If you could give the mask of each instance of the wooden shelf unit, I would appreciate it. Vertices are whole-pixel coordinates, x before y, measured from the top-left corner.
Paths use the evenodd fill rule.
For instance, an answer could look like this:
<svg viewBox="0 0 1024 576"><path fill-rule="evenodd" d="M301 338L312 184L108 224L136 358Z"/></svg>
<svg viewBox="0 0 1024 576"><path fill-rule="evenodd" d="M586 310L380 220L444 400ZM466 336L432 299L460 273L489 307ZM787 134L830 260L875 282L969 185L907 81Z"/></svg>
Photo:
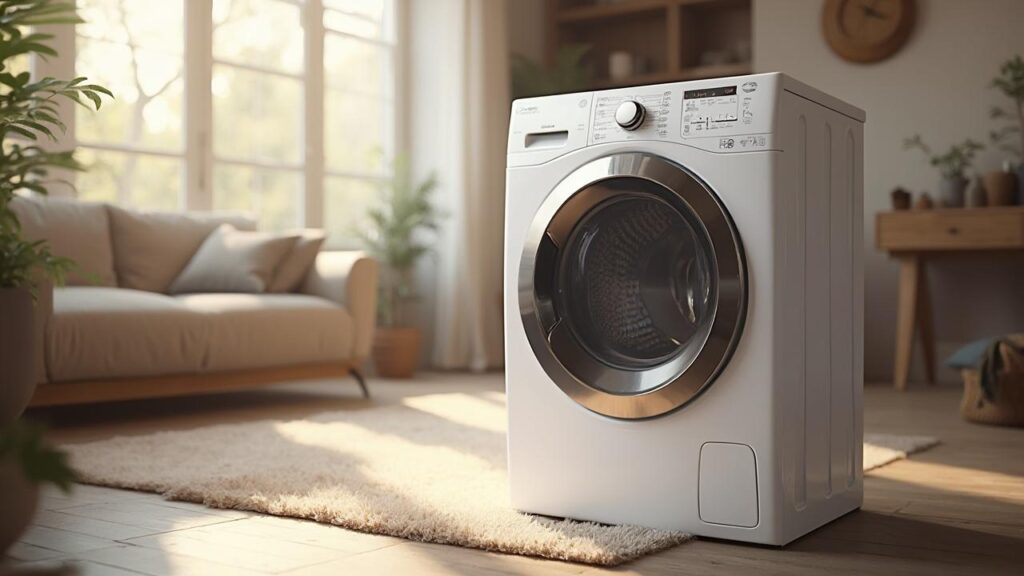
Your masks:
<svg viewBox="0 0 1024 576"><path fill-rule="evenodd" d="M752 71L750 61L741 61L742 56L749 58L751 47L751 0L620 0L611 2L595 0L548 0L547 59L552 63L560 47L571 44L586 44L592 47L587 59L594 76L593 89L747 74ZM632 77L612 80L608 72L608 57L614 51L626 51L634 56L636 71ZM732 61L708 65L701 65L701 55L709 51L728 52L734 57Z"/></svg>

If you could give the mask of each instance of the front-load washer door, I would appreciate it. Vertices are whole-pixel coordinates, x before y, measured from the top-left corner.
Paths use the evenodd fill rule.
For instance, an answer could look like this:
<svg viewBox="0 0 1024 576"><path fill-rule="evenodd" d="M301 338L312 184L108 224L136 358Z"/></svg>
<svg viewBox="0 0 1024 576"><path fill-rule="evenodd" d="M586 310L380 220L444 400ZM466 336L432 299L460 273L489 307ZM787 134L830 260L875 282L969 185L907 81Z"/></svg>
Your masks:
<svg viewBox="0 0 1024 576"><path fill-rule="evenodd" d="M557 386L579 404L599 414L626 419L651 418L682 407L708 387L723 368L739 338L746 309L746 281L741 242L731 219L712 189L683 167L653 154L624 153L593 160L567 176L548 195L531 224L520 265L519 306L527 337L538 360Z"/></svg>

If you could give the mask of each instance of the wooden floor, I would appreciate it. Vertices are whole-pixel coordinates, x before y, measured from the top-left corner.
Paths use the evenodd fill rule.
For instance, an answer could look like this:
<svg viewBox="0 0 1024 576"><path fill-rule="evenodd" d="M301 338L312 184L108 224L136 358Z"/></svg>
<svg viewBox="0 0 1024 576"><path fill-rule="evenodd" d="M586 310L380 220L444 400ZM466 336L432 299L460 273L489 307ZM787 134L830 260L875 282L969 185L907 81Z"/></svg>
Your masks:
<svg viewBox="0 0 1024 576"><path fill-rule="evenodd" d="M543 574L747 574L1024 574L1024 431L971 425L958 419L958 389L915 389L901 395L884 386L868 386L866 393L866 431L934 435L943 441L939 447L870 473L865 482L865 507L781 549L701 539L611 570L421 543L364 534L312 523L165 501L152 494L79 486L70 497L48 490L33 526L8 554L0 571L11 574L212 575L247 574L331 575L408 574L412 575ZM56 441L73 441L251 419L294 418L330 409L364 409L372 404L359 399L355 383L342 381L297 385L250 393L35 411L33 416L50 421ZM501 376L431 375L412 383L372 381L373 404L393 402L410 395L501 388Z"/></svg>

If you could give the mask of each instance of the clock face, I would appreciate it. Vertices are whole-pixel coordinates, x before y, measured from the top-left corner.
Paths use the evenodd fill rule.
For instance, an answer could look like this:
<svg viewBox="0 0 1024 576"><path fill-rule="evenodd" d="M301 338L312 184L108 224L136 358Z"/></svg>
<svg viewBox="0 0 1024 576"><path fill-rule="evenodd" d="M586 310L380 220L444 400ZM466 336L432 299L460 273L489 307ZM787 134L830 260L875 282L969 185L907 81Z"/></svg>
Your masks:
<svg viewBox="0 0 1024 576"><path fill-rule="evenodd" d="M833 50L847 60L864 63L880 61L896 53L905 42L912 28L914 17L914 0L827 0L823 14L823 28L826 39Z"/></svg>

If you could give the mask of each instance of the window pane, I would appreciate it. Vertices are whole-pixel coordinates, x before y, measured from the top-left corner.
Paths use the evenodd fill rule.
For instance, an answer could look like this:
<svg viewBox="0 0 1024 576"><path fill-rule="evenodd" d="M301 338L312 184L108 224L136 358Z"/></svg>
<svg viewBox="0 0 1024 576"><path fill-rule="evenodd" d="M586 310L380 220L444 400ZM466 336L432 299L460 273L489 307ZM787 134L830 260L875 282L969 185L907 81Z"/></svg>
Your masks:
<svg viewBox="0 0 1024 576"><path fill-rule="evenodd" d="M301 73L303 68L303 28L299 6L279 0L215 0L213 6L213 19L214 25L213 52L214 58L289 73Z"/></svg>
<svg viewBox="0 0 1024 576"><path fill-rule="evenodd" d="M108 88L114 92L115 98L104 102L102 114L76 107L76 136L80 141L114 144L131 148L139 147L177 152L183 149L183 24L182 20L183 6L181 0L156 3L141 0L82 0L79 4L88 23L80 26L77 42L76 73Z"/></svg>
<svg viewBox="0 0 1024 576"><path fill-rule="evenodd" d="M127 45L130 44L138 47L180 55L182 51L183 29L183 0L163 0L156 2L149 0L78 0L77 4L79 15L86 21L76 27L76 33L81 37Z"/></svg>
<svg viewBox="0 0 1024 576"><path fill-rule="evenodd" d="M324 207L324 227L328 235L327 246L334 248L345 248L358 247L361 243L355 232L367 225L366 211L375 204L380 195L381 182L374 180L327 177L325 181L324 192L325 196Z"/></svg>
<svg viewBox="0 0 1024 576"><path fill-rule="evenodd" d="M182 159L140 154L130 154L85 148L79 148L76 155L89 169L76 177L76 186L79 197L84 200L109 202L148 209L177 210L182 208L181 195L183 172Z"/></svg>
<svg viewBox="0 0 1024 576"><path fill-rule="evenodd" d="M325 96L325 127L324 131L326 164L327 170L360 173L380 173L391 156L392 146L391 138L394 106L379 99L327 89Z"/></svg>
<svg viewBox="0 0 1024 576"><path fill-rule="evenodd" d="M326 29L372 39L385 39L381 21L354 14L328 9L324 11L323 22Z"/></svg>
<svg viewBox="0 0 1024 576"><path fill-rule="evenodd" d="M299 162L301 153L300 137L303 120L302 83L297 80L220 65L214 67L212 83L214 103L214 152L221 157L294 163Z"/></svg>
<svg viewBox="0 0 1024 576"><path fill-rule="evenodd" d="M301 174L297 171L275 170L244 166L217 164L214 171L214 189L213 206L215 210L224 210L248 212L257 217L260 229L277 230L301 226L303 186Z"/></svg>
<svg viewBox="0 0 1024 576"><path fill-rule="evenodd" d="M391 0L324 0L323 4L327 12L333 12L337 15L345 15L363 20L370 23L380 24L384 22L390 17L392 5ZM325 26L329 18L336 17L325 15Z"/></svg>
<svg viewBox="0 0 1024 576"><path fill-rule="evenodd" d="M15 75L30 71L30 60L28 56L23 54L16 57L7 59L3 61L4 68L3 71L10 74ZM8 89L6 87L2 88L4 94Z"/></svg>
<svg viewBox="0 0 1024 576"><path fill-rule="evenodd" d="M325 36L324 57L325 83L330 87L390 98L393 94L392 59L391 48L336 34L329 33Z"/></svg>

